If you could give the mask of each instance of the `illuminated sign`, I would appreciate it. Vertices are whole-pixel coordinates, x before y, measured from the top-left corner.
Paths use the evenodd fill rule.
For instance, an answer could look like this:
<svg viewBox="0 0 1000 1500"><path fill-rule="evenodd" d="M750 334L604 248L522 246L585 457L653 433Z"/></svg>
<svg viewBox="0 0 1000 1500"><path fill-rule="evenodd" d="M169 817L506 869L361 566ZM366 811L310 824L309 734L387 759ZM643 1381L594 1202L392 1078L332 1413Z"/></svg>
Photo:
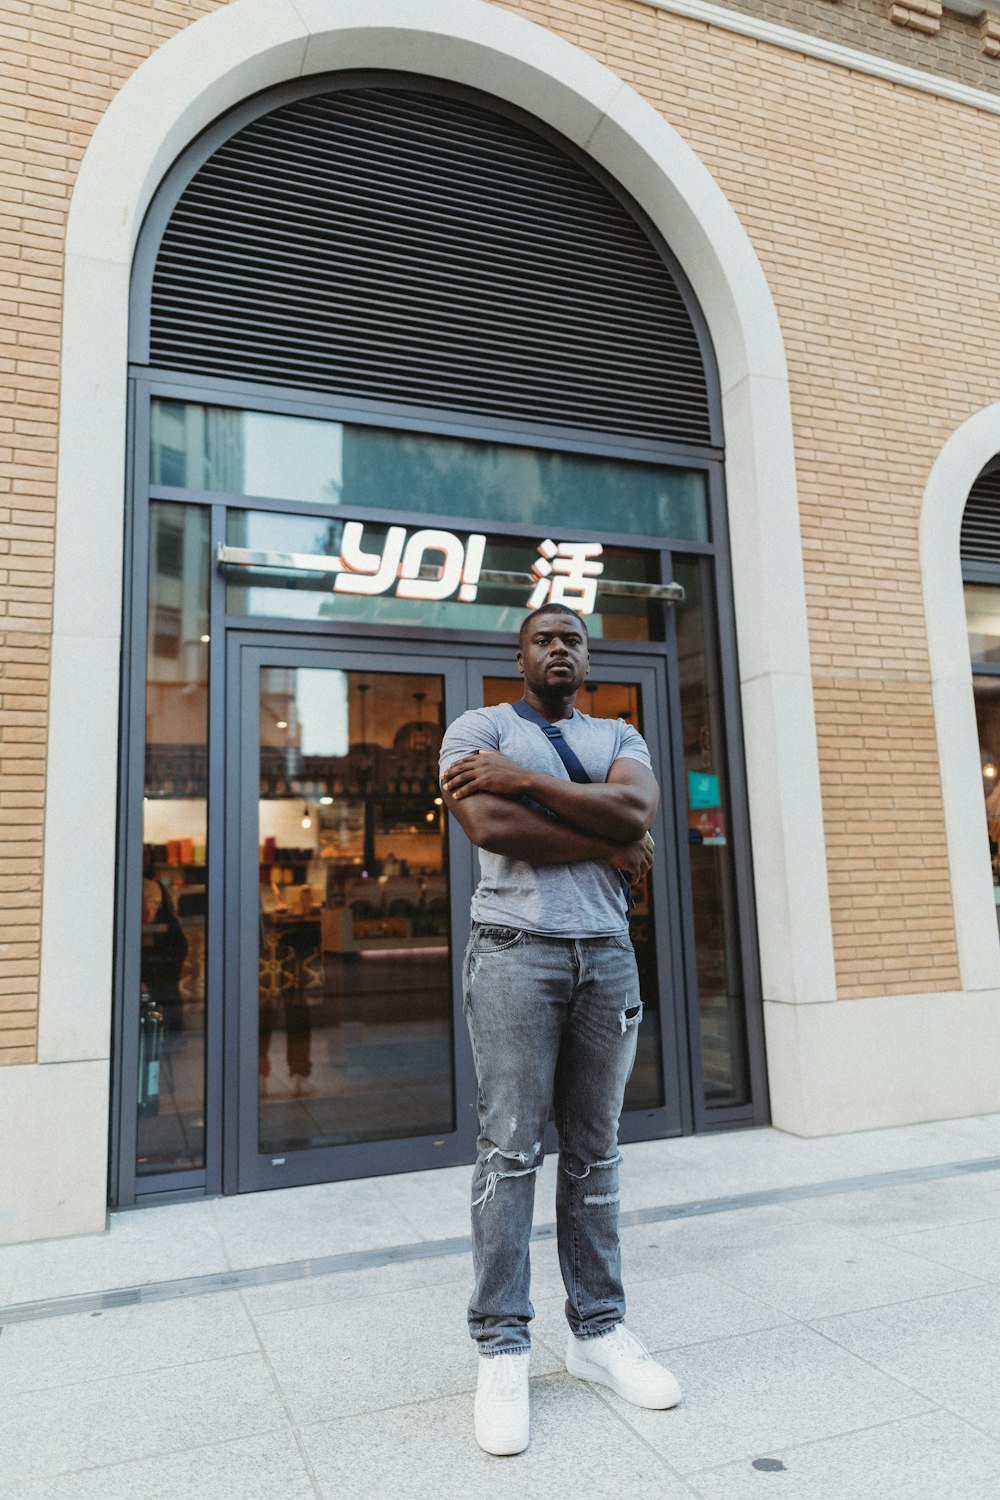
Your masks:
<svg viewBox="0 0 1000 1500"><path fill-rule="evenodd" d="M408 535L404 527L389 526L380 552L364 550L364 523L353 521L344 523L340 555L334 562L337 571L334 592L370 596L391 594L403 599L443 601L454 598L466 604L476 601L487 537L481 534L470 535L465 542L453 533L436 528L423 529ZM603 571L602 544L591 542L554 542L548 538L538 546L539 555L530 572L535 585L527 604L532 610L545 603L563 603L585 615L595 612L597 583Z"/></svg>
<svg viewBox="0 0 1000 1500"><path fill-rule="evenodd" d="M487 537L479 533L463 538L440 528L424 528L409 534L404 526L389 526L376 550L366 550L364 522L345 521L339 554L333 556L249 549L220 543L217 550L218 567L292 575L313 574L333 578L333 589L336 594L373 597L391 595L406 600L475 602L480 586L530 590L525 606L532 610L549 603L565 604L584 616L595 612L598 595L679 603L685 598L682 585L608 579L604 576L603 549L601 543L544 539L537 547L538 555L529 573L485 568L483 564Z"/></svg>

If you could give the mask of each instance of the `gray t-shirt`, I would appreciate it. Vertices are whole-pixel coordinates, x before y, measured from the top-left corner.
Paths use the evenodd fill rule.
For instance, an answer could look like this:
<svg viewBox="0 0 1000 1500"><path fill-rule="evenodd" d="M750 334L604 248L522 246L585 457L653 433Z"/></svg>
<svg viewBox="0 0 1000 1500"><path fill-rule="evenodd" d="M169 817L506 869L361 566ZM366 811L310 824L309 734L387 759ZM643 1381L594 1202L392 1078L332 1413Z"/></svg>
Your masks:
<svg viewBox="0 0 1000 1500"><path fill-rule="evenodd" d="M554 936L575 938L615 935L628 931L626 904L619 875L605 859L537 866L479 849L481 878L472 900L473 921ZM508 703L465 712L446 730L440 752L441 773L458 759L479 750L498 750L522 767L570 780L561 758L536 724L522 720ZM594 782L604 782L615 759L631 758L650 768L649 752L641 735L623 719L600 719L574 710L571 718L558 721L565 738Z"/></svg>

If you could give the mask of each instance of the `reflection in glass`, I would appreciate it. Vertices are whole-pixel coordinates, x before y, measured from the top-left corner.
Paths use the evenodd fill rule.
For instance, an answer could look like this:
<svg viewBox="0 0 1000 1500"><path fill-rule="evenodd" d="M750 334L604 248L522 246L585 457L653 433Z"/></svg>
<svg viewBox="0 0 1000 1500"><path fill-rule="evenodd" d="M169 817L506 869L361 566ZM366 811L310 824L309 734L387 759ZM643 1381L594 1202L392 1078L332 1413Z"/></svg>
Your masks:
<svg viewBox="0 0 1000 1500"><path fill-rule="evenodd" d="M1000 664L1000 588L991 586L965 583L964 594L971 657L973 663Z"/></svg>
<svg viewBox="0 0 1000 1500"><path fill-rule="evenodd" d="M232 614L389 625L400 631L420 627L515 633L524 617L532 584L515 587L479 583L477 599L469 604L455 599L437 602L402 599L390 594L368 597L334 592L331 575L296 573L279 574L240 568L228 574L227 611ZM343 522L322 518L233 510L228 513L227 538L229 545L260 551L294 552L311 556L338 557L342 546ZM597 595L597 612L586 619L591 637L638 640L657 639L662 632L660 606L646 600ZM608 546L603 550L604 576L619 582L659 582L657 553ZM528 574L539 556L537 542L505 537L488 539L482 564L484 568ZM381 555L388 527L374 522L364 524L363 550Z"/></svg>
<svg viewBox="0 0 1000 1500"><path fill-rule="evenodd" d="M553 527L616 532L703 542L709 540L704 472L659 464L331 422L302 417L204 406L161 399L152 402L151 483L233 495L335 504L375 510L523 523L548 535Z"/></svg>
<svg viewBox="0 0 1000 1500"><path fill-rule="evenodd" d="M269 667L261 671L260 696L259 1145L266 1153L445 1132L454 1129L452 1021L446 820L437 783L437 753L443 733L443 682L434 675Z"/></svg>
<svg viewBox="0 0 1000 1500"><path fill-rule="evenodd" d="M141 1175L201 1167L204 1163L207 722L208 718L208 605L209 515L202 507L154 502L150 508L150 545L140 978L137 1173Z"/></svg>
<svg viewBox="0 0 1000 1500"><path fill-rule="evenodd" d="M708 1107L741 1104L749 1100L746 1028L731 847L731 816L725 764L725 736L719 660L709 559L674 557L674 578L686 589L685 603L676 610L684 763L688 797L688 849L691 877L705 1103Z"/></svg>
<svg viewBox="0 0 1000 1500"><path fill-rule="evenodd" d="M1000 926L1000 677L980 675L973 678L975 704L979 739L982 786L984 795L995 905Z"/></svg>
<svg viewBox="0 0 1000 1500"><path fill-rule="evenodd" d="M657 979L656 926L653 914L653 894L650 881L646 878L632 890L633 906L630 928L638 965L643 1012L638 1038L636 1061L625 1094L624 1110L653 1109L664 1105L664 1094L660 1036L661 1020ZM642 733L643 729L641 695L638 685L633 683L587 681L578 696L577 705L580 711L599 718L624 718ZM483 702L485 706L516 701L522 697L523 683L520 678L489 677L483 681Z"/></svg>

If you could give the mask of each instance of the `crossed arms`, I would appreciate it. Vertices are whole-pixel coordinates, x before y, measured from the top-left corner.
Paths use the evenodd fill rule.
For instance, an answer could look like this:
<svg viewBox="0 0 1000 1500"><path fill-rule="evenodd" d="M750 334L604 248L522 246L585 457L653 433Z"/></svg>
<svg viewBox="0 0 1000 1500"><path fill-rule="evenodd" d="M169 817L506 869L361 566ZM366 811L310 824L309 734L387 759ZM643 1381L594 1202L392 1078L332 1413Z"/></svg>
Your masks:
<svg viewBox="0 0 1000 1500"><path fill-rule="evenodd" d="M652 844L647 832L658 805L659 791L651 771L639 762L623 756L614 762L604 783L577 784L566 779L526 770L498 751L482 750L453 762L442 775L442 794L446 804L473 843L485 850L536 865L548 865L604 858L635 884L652 865ZM556 815L551 818L524 803L525 796Z"/></svg>

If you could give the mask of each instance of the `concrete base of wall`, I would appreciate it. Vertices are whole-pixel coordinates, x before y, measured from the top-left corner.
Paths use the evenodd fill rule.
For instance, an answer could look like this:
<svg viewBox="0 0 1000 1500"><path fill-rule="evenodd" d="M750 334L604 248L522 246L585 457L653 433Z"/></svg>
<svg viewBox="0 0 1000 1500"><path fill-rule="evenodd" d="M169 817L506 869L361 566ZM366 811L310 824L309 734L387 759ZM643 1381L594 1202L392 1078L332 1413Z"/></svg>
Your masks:
<svg viewBox="0 0 1000 1500"><path fill-rule="evenodd" d="M796 1005L768 1002L764 1006L772 1118L775 1127L800 1136L817 1136L988 1113L1000 1111L1000 990L893 996Z"/></svg>
<svg viewBox="0 0 1000 1500"><path fill-rule="evenodd" d="M108 1061L92 1061L0 1068L0 1245L104 1231L107 1220L108 1133Z"/></svg>

